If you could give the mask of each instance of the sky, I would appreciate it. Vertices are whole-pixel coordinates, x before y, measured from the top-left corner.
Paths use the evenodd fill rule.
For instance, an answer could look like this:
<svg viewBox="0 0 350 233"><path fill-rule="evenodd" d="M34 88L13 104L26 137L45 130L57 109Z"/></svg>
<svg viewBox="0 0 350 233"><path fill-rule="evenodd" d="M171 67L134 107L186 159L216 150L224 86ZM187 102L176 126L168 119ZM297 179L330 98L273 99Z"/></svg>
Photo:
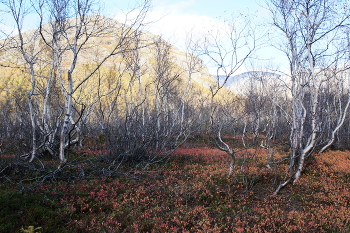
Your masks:
<svg viewBox="0 0 350 233"><path fill-rule="evenodd" d="M264 0L175 0L152 0L152 6L145 22L147 23L144 29L154 34L162 36L166 40L180 49L184 51L186 46L185 42L190 32L194 34L198 37L204 36L208 29L214 25L221 25L223 28L223 19L230 19L232 14L237 15L241 13L245 15L249 14L256 24L264 24L269 15L267 10L263 7L265 6ZM125 12L128 12L138 4L144 2L141 0L102 0L104 7L104 11L106 15L122 22L125 20ZM257 57L262 60L266 60L270 58L270 54L276 55L276 52L271 52L271 47L270 50L264 49L257 53ZM7 30L11 30L7 21L3 17L2 21L3 25L0 24L0 28ZM131 17L139 12L136 9L128 16ZM244 73L244 70L239 71ZM261 30L264 31L263 27Z"/></svg>
<svg viewBox="0 0 350 233"><path fill-rule="evenodd" d="M239 0L154 0L152 3L153 7L149 14L148 19L155 21L151 27L150 31L167 36L171 37L174 32L179 33L191 30L193 26L200 27L205 23L218 20L221 17L227 17L234 13L234 14L241 13L249 13L262 16L264 11L266 11L263 7L259 6L259 0L247 0L243 1ZM121 12L117 10L115 18L121 17ZM124 11L128 6L124 4L119 4ZM114 3L117 4L120 2L129 2L119 0ZM133 0L128 3L132 5Z"/></svg>
<svg viewBox="0 0 350 233"><path fill-rule="evenodd" d="M266 31L266 22L269 17L269 13L265 6L265 0L175 0L152 0L152 9L149 13L146 22L152 22L145 27L146 30L161 36L166 40L180 49L184 51L186 48L186 40L191 31L199 37L207 32L210 25L222 25L225 18L230 20L232 15L240 15L238 14L250 15L256 25L264 25L257 27L262 31ZM263 48L256 53L259 62L255 62L256 69L262 69L274 63L273 68L285 69L285 62L282 57L272 48ZM122 21L126 18L124 12L131 8L136 1L117 0L110 3L106 2L109 7L109 14L119 21ZM248 66L243 66L238 72L239 74L253 68L250 63ZM211 73L214 73L215 67L209 67ZM274 61L270 61L273 57Z"/></svg>
<svg viewBox="0 0 350 233"><path fill-rule="evenodd" d="M215 24L221 17L228 17L233 13L246 13L250 12L259 14L259 10L262 11L262 8L257 4L256 0L247 0L243 3L239 0L155 0L153 3L153 8L149 15L148 19L154 22L150 25L148 30L155 34L162 35L165 39L174 40L174 43L179 43L175 40L183 41L184 37L192 30L205 30L205 25ZM116 18L121 16L117 13Z"/></svg>

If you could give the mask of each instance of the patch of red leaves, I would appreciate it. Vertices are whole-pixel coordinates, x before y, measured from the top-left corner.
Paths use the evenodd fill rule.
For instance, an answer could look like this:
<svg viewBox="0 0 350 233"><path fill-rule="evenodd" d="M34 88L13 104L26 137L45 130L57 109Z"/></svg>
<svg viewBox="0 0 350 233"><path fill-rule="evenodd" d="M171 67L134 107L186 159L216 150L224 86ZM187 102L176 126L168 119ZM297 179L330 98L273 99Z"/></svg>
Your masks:
<svg viewBox="0 0 350 233"><path fill-rule="evenodd" d="M277 185L276 178L279 166L273 171L261 166L266 156L265 151L252 149L240 152L239 156L253 158L245 164L243 169L244 173L238 172L233 176L227 177L227 154L217 149L206 147L189 148L184 147L177 150L166 170L162 170L152 173L143 173L143 179L131 179L125 178L88 181L80 181L76 183L65 183L40 187L44 190L52 190L49 197L60 202L59 214L64 218L67 223L64 228L72 232L350 232L349 207L350 191L350 152L331 152L316 156L314 162L310 165L297 184L283 189L277 197L271 195Z"/></svg>

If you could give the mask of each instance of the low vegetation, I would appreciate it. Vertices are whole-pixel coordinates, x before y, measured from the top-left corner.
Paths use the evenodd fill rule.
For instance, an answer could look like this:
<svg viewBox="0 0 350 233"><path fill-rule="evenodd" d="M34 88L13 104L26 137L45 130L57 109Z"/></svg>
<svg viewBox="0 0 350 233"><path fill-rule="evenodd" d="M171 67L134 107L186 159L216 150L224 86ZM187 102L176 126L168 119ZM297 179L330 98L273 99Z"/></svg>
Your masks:
<svg viewBox="0 0 350 233"><path fill-rule="evenodd" d="M0 190L0 220L0 232L317 232L350 232L349 202L350 198L350 151L332 151L318 155L311 159L303 175L295 186L286 186L276 197L271 194L284 177L287 164L279 164L269 170L266 166L266 152L262 148L240 151L237 164L244 166L237 166L233 175L227 176L228 166L226 153L203 145L182 145L167 162L153 166L146 172L121 173L113 176L101 178L88 177L66 181L58 179L54 182L47 182L30 189L20 191L9 183L3 184ZM276 159L288 156L283 152L275 154Z"/></svg>
<svg viewBox="0 0 350 233"><path fill-rule="evenodd" d="M149 27L147 17L152 8L151 0L143 0L129 11L130 21L120 22L106 16L102 2L93 0L41 0L5 0L0 3L1 14L0 25L12 21L14 33L0 32L0 115L0 232L350 232L349 214L350 122L350 72L350 9L345 2L330 0L268 0L265 5L271 17L265 22L254 23L252 16L241 14L218 21L202 35L188 36L184 53L160 37L144 31ZM285 56L287 63L281 66L259 56L259 49L273 47ZM215 68L214 76L209 73L208 67ZM249 69L244 74L238 75L242 69Z"/></svg>

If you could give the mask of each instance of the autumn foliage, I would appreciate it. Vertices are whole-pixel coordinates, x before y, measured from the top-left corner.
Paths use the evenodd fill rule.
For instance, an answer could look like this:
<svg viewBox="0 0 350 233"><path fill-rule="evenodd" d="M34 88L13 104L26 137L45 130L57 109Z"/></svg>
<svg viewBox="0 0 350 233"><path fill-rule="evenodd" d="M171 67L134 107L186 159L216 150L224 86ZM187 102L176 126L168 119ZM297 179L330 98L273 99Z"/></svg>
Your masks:
<svg viewBox="0 0 350 233"><path fill-rule="evenodd" d="M124 174L114 178L88 179L43 184L31 191L19 193L4 185L1 189L0 232L18 232L21 228L25 229L29 226L42 227L42 232L346 232L350 232L349 211L350 189L350 151L334 151L315 156L309 163L308 168L297 184L283 189L277 197L272 195L276 186L283 178L285 166L281 165L268 170L264 165L266 158L262 149L242 151L239 158L250 155L243 168L238 168L233 176L227 177L227 159L224 152L204 146L195 147L183 146L173 156L170 161L153 167L153 171Z"/></svg>

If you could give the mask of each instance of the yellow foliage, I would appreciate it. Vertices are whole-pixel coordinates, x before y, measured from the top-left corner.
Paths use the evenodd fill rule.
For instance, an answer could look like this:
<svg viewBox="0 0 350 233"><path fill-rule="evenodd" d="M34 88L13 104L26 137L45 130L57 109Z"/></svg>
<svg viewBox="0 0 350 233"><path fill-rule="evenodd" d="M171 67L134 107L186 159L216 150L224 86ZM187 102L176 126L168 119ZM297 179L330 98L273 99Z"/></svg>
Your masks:
<svg viewBox="0 0 350 233"><path fill-rule="evenodd" d="M21 232L28 233L39 233L42 228L43 227L39 227L35 228L34 226L28 226L27 229L21 228Z"/></svg>
<svg viewBox="0 0 350 233"><path fill-rule="evenodd" d="M91 38L86 45L79 56L76 67L72 75L73 79L73 89L79 85L79 87L73 95L75 101L80 104L89 105L100 99L101 104L107 106L113 101L118 100L118 110L123 111L129 106L144 103L153 108L156 100L161 95L166 95L170 98L181 100L194 105L205 103L210 96L210 90L207 86L215 83L206 70L200 66L195 69L203 69L204 76L191 81L185 68L186 60L186 54L173 47L156 36L145 33L139 43L147 46L138 51L140 58L140 72L139 77L135 75L129 66L133 64L135 49L125 53L116 55L107 60L89 79L85 80L88 76L97 66L101 60L115 45L115 36L122 25L117 23L113 26L115 30L111 30L102 37ZM57 69L51 70L52 52L42 39L38 39L25 50L34 50L41 48L35 67L36 79L35 96L39 106L50 80L51 89L56 92L54 96L62 96L61 101L64 102L63 93L68 90L68 71L71 67L72 53L68 50L62 57L61 69L63 73L59 74ZM4 68L0 76L0 97L3 102L15 94L25 98L31 88L31 80L28 69ZM14 64L21 66L25 65L21 54L15 50L8 50L0 58ZM231 92L223 88L215 98L220 102L234 96ZM136 45L135 41L125 45L128 49ZM33 31L27 33L28 39ZM165 72L160 75L156 72ZM158 42L153 44L153 40Z"/></svg>

